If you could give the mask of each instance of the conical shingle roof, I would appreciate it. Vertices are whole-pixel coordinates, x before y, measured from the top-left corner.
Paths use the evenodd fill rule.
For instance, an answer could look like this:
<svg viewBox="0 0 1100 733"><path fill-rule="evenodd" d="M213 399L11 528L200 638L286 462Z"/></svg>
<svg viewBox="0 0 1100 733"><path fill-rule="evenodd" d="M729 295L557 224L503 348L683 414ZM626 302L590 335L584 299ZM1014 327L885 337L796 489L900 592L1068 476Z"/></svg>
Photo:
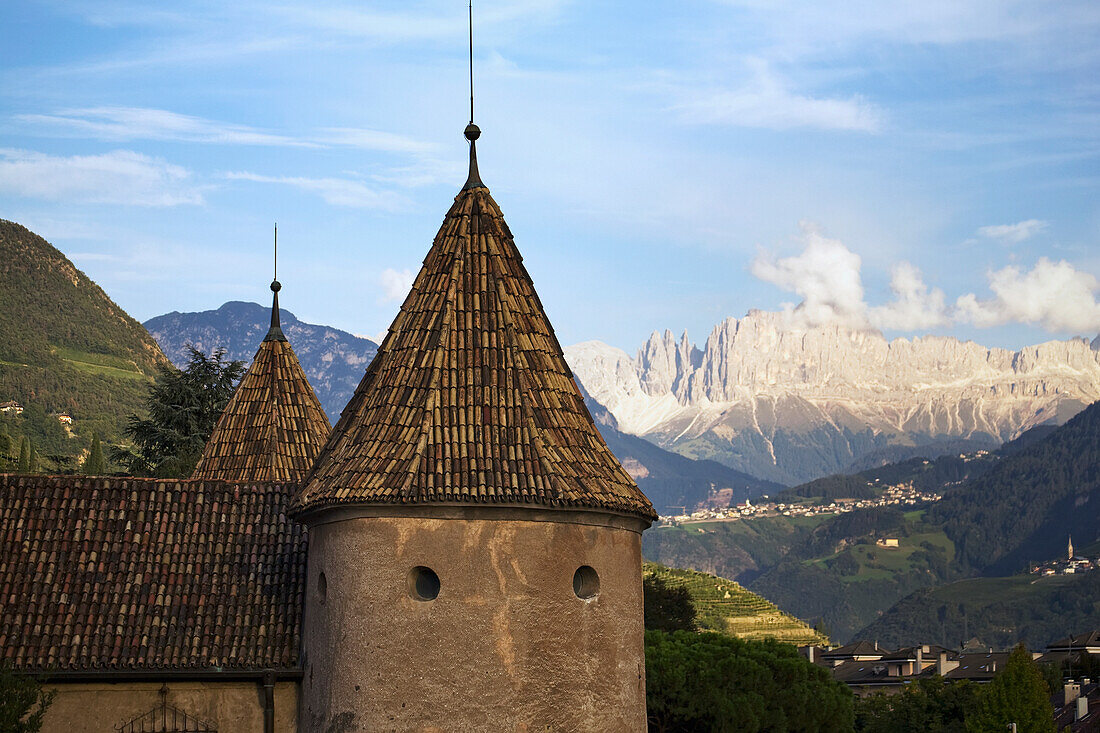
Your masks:
<svg viewBox="0 0 1100 733"><path fill-rule="evenodd" d="M278 305L279 284L275 282L271 285L274 292L271 326L256 355L218 421L193 474L192 479L216 479L239 482L300 482L306 477L330 432L330 424L291 346L280 328Z"/></svg>
<svg viewBox="0 0 1100 733"><path fill-rule="evenodd" d="M374 359L332 433L292 511L300 515L323 507L352 504L486 504L598 509L655 518L652 506L604 443L587 410L499 208L477 174L471 144L471 177L449 210L409 294Z"/></svg>

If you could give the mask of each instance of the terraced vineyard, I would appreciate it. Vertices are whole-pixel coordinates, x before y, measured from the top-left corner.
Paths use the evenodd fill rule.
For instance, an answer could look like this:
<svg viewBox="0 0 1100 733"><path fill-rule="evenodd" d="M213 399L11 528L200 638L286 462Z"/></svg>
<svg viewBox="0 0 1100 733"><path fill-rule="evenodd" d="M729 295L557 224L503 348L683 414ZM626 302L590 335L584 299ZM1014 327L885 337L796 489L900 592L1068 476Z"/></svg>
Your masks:
<svg viewBox="0 0 1100 733"><path fill-rule="evenodd" d="M779 641L800 645L812 643L818 644L829 643L825 637L798 619L786 613L762 597L745 589L737 582L697 571L677 569L647 562L643 564L643 575L662 578L670 587L684 586L691 596L697 615L696 622L700 629L720 632L747 639L773 638Z"/></svg>

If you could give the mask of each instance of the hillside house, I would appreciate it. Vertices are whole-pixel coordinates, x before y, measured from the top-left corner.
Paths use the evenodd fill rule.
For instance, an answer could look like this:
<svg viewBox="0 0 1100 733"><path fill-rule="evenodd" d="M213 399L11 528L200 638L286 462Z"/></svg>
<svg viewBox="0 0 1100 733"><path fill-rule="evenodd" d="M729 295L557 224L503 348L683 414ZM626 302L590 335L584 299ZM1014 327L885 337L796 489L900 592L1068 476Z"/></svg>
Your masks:
<svg viewBox="0 0 1100 733"><path fill-rule="evenodd" d="M14 401L8 401L0 404L0 413L3 413L7 415L21 415L24 410L23 406Z"/></svg>
<svg viewBox="0 0 1100 733"><path fill-rule="evenodd" d="M67 414L63 413L59 415L58 414L57 418L59 422L64 425L71 425L73 422L73 418Z"/></svg>

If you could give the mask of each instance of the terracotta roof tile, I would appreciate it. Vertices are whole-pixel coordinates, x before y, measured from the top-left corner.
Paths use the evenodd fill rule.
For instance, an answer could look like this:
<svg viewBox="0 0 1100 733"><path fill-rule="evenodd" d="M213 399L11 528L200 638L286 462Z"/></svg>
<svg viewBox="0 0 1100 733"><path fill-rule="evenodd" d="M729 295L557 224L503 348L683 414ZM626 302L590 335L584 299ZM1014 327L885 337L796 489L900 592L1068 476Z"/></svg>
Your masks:
<svg viewBox="0 0 1100 733"><path fill-rule="evenodd" d="M291 346L278 326L278 307L276 294L271 329L218 421L192 476L196 479L215 479L240 482L247 481L299 482L304 479L330 432L330 424Z"/></svg>
<svg viewBox="0 0 1100 733"><path fill-rule="evenodd" d="M295 500L294 513L348 503L482 503L604 509L655 518L652 506L604 443L587 410L507 226L488 190L478 181L458 194L397 317L320 455L310 479Z"/></svg>
<svg viewBox="0 0 1100 733"><path fill-rule="evenodd" d="M292 488L286 485L164 480L0 475L0 657L19 669L101 670L106 669L239 669L292 668L298 664L306 546L304 529L285 515Z"/></svg>

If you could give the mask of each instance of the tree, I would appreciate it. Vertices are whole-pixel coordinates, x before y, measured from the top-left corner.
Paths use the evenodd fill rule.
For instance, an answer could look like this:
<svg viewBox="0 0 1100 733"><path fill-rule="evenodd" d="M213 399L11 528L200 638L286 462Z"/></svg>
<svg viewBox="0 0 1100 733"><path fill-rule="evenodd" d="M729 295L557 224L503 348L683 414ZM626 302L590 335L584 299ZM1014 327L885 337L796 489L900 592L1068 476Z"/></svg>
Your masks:
<svg viewBox="0 0 1100 733"><path fill-rule="evenodd" d="M1049 688L1042 674L1025 647L1021 644L1013 650L1003 670L981 691L975 713L967 718L967 733L1000 733L1006 730L1009 723L1016 723L1018 733L1054 733L1053 711L1049 698Z"/></svg>
<svg viewBox="0 0 1100 733"><path fill-rule="evenodd" d="M643 577L644 610L644 628L670 632L680 630L695 631L696 611L689 592L685 586L669 586L665 580L658 576L651 575Z"/></svg>
<svg viewBox="0 0 1100 733"><path fill-rule="evenodd" d="M966 717L976 710L979 688L968 680L946 683L941 676L925 679L920 679L906 686L901 692L894 694L879 693L856 701L856 730L862 733L907 733L911 731L922 731L928 733L966 733Z"/></svg>
<svg viewBox="0 0 1100 733"><path fill-rule="evenodd" d="M83 468L84 474L95 476L104 475L107 471L105 458L98 433L93 433L93 438L89 454L84 462Z"/></svg>
<svg viewBox="0 0 1100 733"><path fill-rule="evenodd" d="M715 633L696 633L677 631L671 634L650 630L645 634L647 694L649 729L658 733L724 731L791 733L839 733L853 730L853 705L851 692L842 684L833 680L830 673L801 657L793 646L773 641L748 641Z"/></svg>
<svg viewBox="0 0 1100 733"><path fill-rule="evenodd" d="M232 395L236 383L245 369L241 361L224 359L225 349L218 349L210 357L189 346L189 363L183 371L169 366L160 368L155 384L151 386L146 402L148 418L130 415L126 432L134 441L134 450L115 450L111 457L125 466L130 474L164 478L188 476L193 470L218 419Z"/></svg>
<svg viewBox="0 0 1100 733"><path fill-rule="evenodd" d="M7 433L7 432L0 429L0 459L8 459L11 457L12 449L12 442L11 438Z"/></svg>
<svg viewBox="0 0 1100 733"><path fill-rule="evenodd" d="M28 468L27 473L37 473L39 469L39 461L37 452L32 442L28 440L29 449Z"/></svg>
<svg viewBox="0 0 1100 733"><path fill-rule="evenodd" d="M25 675L13 672L9 663L0 664L0 731L7 733L37 733L41 728L45 714L56 694L56 690L44 691L38 681Z"/></svg>
<svg viewBox="0 0 1100 733"><path fill-rule="evenodd" d="M20 444L20 450L17 468L17 472L21 474L31 473L30 448L30 440L24 435Z"/></svg>

